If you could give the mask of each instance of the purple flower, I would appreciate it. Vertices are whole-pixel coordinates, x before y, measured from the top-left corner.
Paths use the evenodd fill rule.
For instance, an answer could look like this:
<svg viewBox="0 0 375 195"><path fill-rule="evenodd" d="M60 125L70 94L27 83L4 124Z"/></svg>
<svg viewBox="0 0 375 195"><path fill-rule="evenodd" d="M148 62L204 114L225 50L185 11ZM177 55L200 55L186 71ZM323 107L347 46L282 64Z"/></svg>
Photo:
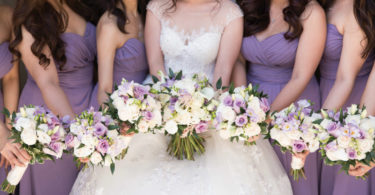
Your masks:
<svg viewBox="0 0 375 195"><path fill-rule="evenodd" d="M251 117L250 118L250 121L253 122L257 122L258 120L258 114L257 116L255 112L252 108L248 108L246 111L247 116Z"/></svg>
<svg viewBox="0 0 375 195"><path fill-rule="evenodd" d="M129 97L130 96L124 95L119 96L123 99L124 103L126 103L128 101Z"/></svg>
<svg viewBox="0 0 375 195"><path fill-rule="evenodd" d="M146 111L143 113L143 117L147 120L149 121L152 120L153 116L153 113L150 111Z"/></svg>
<svg viewBox="0 0 375 195"><path fill-rule="evenodd" d="M240 115L236 117L235 122L237 126L242 127L247 124L248 120L248 119L246 115Z"/></svg>
<svg viewBox="0 0 375 195"><path fill-rule="evenodd" d="M306 115L310 115L310 114L312 110L311 108L304 108L303 110L302 108L302 113L304 113Z"/></svg>
<svg viewBox="0 0 375 195"><path fill-rule="evenodd" d="M356 159L357 155L355 150L352 148L348 148L346 152L347 152L348 156L348 158L352 160Z"/></svg>
<svg viewBox="0 0 375 195"><path fill-rule="evenodd" d="M220 112L218 112L215 119L218 124L220 124L222 121L222 116Z"/></svg>
<svg viewBox="0 0 375 195"><path fill-rule="evenodd" d="M148 91L146 87L139 85L135 85L133 89L134 95L134 97L140 100L143 100L145 95L149 92Z"/></svg>
<svg viewBox="0 0 375 195"><path fill-rule="evenodd" d="M196 133L202 133L207 131L208 129L208 124L206 122L202 122L195 127Z"/></svg>
<svg viewBox="0 0 375 195"><path fill-rule="evenodd" d="M307 147L305 143L306 142L304 142L300 140L295 140L297 141L294 141L292 148L293 148L293 152L299 153L303 152L306 148Z"/></svg>
<svg viewBox="0 0 375 195"><path fill-rule="evenodd" d="M58 131L52 135L51 136L51 141L54 142L58 141L60 138L60 132Z"/></svg>
<svg viewBox="0 0 375 195"><path fill-rule="evenodd" d="M97 145L96 150L102 154L103 155L108 151L109 145L108 141L106 140L101 139L100 141L99 139L99 144Z"/></svg>
<svg viewBox="0 0 375 195"><path fill-rule="evenodd" d="M62 144L59 142L52 142L49 144L49 148L55 152L55 153L59 154L62 150Z"/></svg>
<svg viewBox="0 0 375 195"><path fill-rule="evenodd" d="M93 115L93 119L94 123L98 123L101 122L102 118L102 113L100 112L94 112Z"/></svg>
<svg viewBox="0 0 375 195"><path fill-rule="evenodd" d="M65 115L67 116L64 116L61 120L63 124L64 128L69 128L72 122L72 120L70 120L70 116L69 115Z"/></svg>
<svg viewBox="0 0 375 195"><path fill-rule="evenodd" d="M223 102L225 106L229 106L232 107L233 105L233 101L232 97L228 95L228 96L225 97L223 101Z"/></svg>
<svg viewBox="0 0 375 195"><path fill-rule="evenodd" d="M96 123L94 126L95 130L94 131L94 135L99 136L97 137L105 135L107 133L108 129L106 126L99 122L100 123Z"/></svg>
<svg viewBox="0 0 375 195"><path fill-rule="evenodd" d="M69 133L65 138L65 143L68 149L69 148L73 148L74 146L74 141L73 143L74 139L74 136L73 135Z"/></svg>
<svg viewBox="0 0 375 195"><path fill-rule="evenodd" d="M170 99L170 104L174 104L178 101L178 97L176 97L172 96Z"/></svg>
<svg viewBox="0 0 375 195"><path fill-rule="evenodd" d="M175 81L175 80L168 79L167 81L166 79L166 82L161 84L162 88L163 87L169 88L172 87Z"/></svg>
<svg viewBox="0 0 375 195"><path fill-rule="evenodd" d="M338 131L339 129L339 125L337 123L333 122L331 122L330 124L329 122L327 129L328 133L334 136L335 137L336 137L340 136L340 132Z"/></svg>
<svg viewBox="0 0 375 195"><path fill-rule="evenodd" d="M326 151L333 150L333 151L337 150L337 145L335 141L331 141L333 142L328 143L325 148Z"/></svg>
<svg viewBox="0 0 375 195"><path fill-rule="evenodd" d="M261 98L260 102L260 106L263 111L266 112L270 110L270 106L268 101L267 98Z"/></svg>
<svg viewBox="0 0 375 195"><path fill-rule="evenodd" d="M240 108L246 108L246 103L243 99L237 98L236 98L234 102L234 106Z"/></svg>

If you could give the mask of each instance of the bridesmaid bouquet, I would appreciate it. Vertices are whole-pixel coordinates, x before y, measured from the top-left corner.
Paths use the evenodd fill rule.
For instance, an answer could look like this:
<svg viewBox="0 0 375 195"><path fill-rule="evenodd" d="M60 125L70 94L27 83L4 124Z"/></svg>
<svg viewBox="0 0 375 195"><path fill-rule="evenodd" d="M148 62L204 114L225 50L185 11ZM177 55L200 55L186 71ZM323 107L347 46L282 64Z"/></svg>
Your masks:
<svg viewBox="0 0 375 195"><path fill-rule="evenodd" d="M234 88L233 85L229 88L229 91L221 94L219 98L220 103L217 109L214 121L216 128L220 132L220 136L225 139L229 139L232 141L244 141L245 145L251 145L256 143L254 142L248 142L249 139L254 136L259 136L263 132L264 134L267 130L266 115L270 108L266 96L258 92L257 88L253 88L251 84L247 87L242 87Z"/></svg>
<svg viewBox="0 0 375 195"><path fill-rule="evenodd" d="M92 109L85 111L80 115L76 117L75 121L70 126L70 132L66 135L65 141L67 148L73 151L73 155L78 167L80 167L83 162L85 168L87 167L89 162L92 165L98 165L110 167L112 174L115 169L115 160L120 160L125 157L131 139L129 136L123 135L118 131L119 127L116 122L111 116L101 112L94 112L93 107Z"/></svg>
<svg viewBox="0 0 375 195"><path fill-rule="evenodd" d="M205 150L203 143L205 140L200 134L208 131L209 124L212 120L213 112L217 103L214 99L215 91L205 76L195 75L191 78L183 77L182 72L176 74L170 70L169 77L167 78L161 75L161 82L155 77L153 77L154 83L152 90L158 93L159 99L163 107L163 126L160 131L172 137L167 150L171 156L177 157L180 161L185 158L189 160L194 160L194 153L203 154Z"/></svg>
<svg viewBox="0 0 375 195"><path fill-rule="evenodd" d="M137 133L142 132L140 133L153 132L155 128L160 128L161 124L162 124L161 103L155 99L155 95L150 92L150 86L146 86L138 84L133 82L129 82L123 79L122 83L117 88L110 96L109 101L104 105L107 105L106 112L110 114L112 118L120 122L121 130L128 134Z"/></svg>
<svg viewBox="0 0 375 195"><path fill-rule="evenodd" d="M23 149L27 151L32 158L29 163L32 164L38 163L43 164L45 160L53 160L56 158L61 158L66 146L64 142L65 135L66 133L64 128L70 124L63 122L49 111L41 107L33 106L25 106L20 108L20 112L14 114L10 117L9 111L6 111L6 115L11 118L12 129L11 130L11 139L14 139L14 143L19 143ZM23 167L15 166L8 174L6 179L2 184L2 191L9 193L14 193L16 187L20 181L28 166ZM69 121L65 117L63 121Z"/></svg>
<svg viewBox="0 0 375 195"><path fill-rule="evenodd" d="M294 154L306 152L316 152L319 148L318 130L314 128L314 122L322 117L318 114L314 114L312 111L310 102L306 100L302 100L297 103L297 105L293 104L281 111L272 115L273 121L269 128L269 133L268 137L275 141L275 144L279 145L282 151L284 152L288 151ZM291 165L291 174L295 178L293 179L298 180L301 175L306 179L303 168L304 164L301 159L293 155Z"/></svg>
<svg viewBox="0 0 375 195"><path fill-rule="evenodd" d="M320 151L326 165L341 165L343 171L348 172L350 165L354 165L358 162L368 165L375 160L375 147L374 143L375 133L375 118L367 116L367 112L365 108L359 109L357 105L353 105L348 108L346 112L343 111L337 112L321 110L323 119L316 121L316 125L321 131L320 135L321 149Z"/></svg>

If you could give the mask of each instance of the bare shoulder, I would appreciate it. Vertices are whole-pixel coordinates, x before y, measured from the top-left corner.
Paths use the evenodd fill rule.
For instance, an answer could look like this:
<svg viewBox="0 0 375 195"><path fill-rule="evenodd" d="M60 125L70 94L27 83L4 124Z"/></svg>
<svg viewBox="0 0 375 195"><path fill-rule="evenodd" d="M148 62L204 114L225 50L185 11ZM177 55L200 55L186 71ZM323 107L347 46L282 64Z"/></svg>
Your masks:
<svg viewBox="0 0 375 195"><path fill-rule="evenodd" d="M101 17L98 23L97 28L97 32L98 36L104 33L112 35L119 33L121 33L121 32L118 28L117 24L117 20L116 16L113 15L107 12L105 12Z"/></svg>
<svg viewBox="0 0 375 195"><path fill-rule="evenodd" d="M222 0L220 1L221 7L222 9L227 10L238 12L242 12L238 4L234 2L231 0Z"/></svg>
<svg viewBox="0 0 375 195"><path fill-rule="evenodd" d="M326 21L326 15L324 10L317 1L313 0L307 4L305 9L301 16L302 21L305 25L305 23L314 22L321 22L325 23Z"/></svg>

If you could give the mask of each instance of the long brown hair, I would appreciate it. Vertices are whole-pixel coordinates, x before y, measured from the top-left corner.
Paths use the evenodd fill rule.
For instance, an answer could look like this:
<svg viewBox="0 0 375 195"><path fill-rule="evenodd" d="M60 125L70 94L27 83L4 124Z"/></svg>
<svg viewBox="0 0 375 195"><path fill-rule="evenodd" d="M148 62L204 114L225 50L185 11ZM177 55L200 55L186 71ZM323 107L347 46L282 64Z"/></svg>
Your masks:
<svg viewBox="0 0 375 195"><path fill-rule="evenodd" d="M362 57L365 58L373 52L374 52L375 48L375 1L373 0L355 0L354 2L353 9L355 17L360 27L365 34L366 36L365 41L367 42L366 46L362 52ZM319 3L324 7L326 11L334 4L335 0L319 0Z"/></svg>
<svg viewBox="0 0 375 195"><path fill-rule="evenodd" d="M263 31L266 30L270 23L270 12L271 0L237 0L237 2L241 8L244 14L244 36L250 36ZM303 27L300 18L302 14L305 10L306 6L311 0L289 0L289 5L283 9L284 20L288 23L289 27L287 32L283 35L286 39L291 40L299 38L303 31Z"/></svg>

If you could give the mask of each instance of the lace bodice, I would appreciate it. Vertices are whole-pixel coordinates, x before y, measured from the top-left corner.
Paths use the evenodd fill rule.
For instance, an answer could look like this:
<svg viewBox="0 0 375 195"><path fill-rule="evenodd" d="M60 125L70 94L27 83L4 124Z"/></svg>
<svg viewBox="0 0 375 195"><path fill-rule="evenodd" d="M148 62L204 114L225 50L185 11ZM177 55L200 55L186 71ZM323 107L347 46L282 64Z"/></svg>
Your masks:
<svg viewBox="0 0 375 195"><path fill-rule="evenodd" d="M171 0L153 0L147 7L159 20L161 24L160 46L164 57L164 62L166 71L170 68L175 71L183 70L185 75L191 76L196 73L205 73L212 82L214 72L215 64L219 51L222 34L227 26L234 20L244 15L236 4L229 0L223 0L208 8L197 11L190 8L170 9Z"/></svg>

